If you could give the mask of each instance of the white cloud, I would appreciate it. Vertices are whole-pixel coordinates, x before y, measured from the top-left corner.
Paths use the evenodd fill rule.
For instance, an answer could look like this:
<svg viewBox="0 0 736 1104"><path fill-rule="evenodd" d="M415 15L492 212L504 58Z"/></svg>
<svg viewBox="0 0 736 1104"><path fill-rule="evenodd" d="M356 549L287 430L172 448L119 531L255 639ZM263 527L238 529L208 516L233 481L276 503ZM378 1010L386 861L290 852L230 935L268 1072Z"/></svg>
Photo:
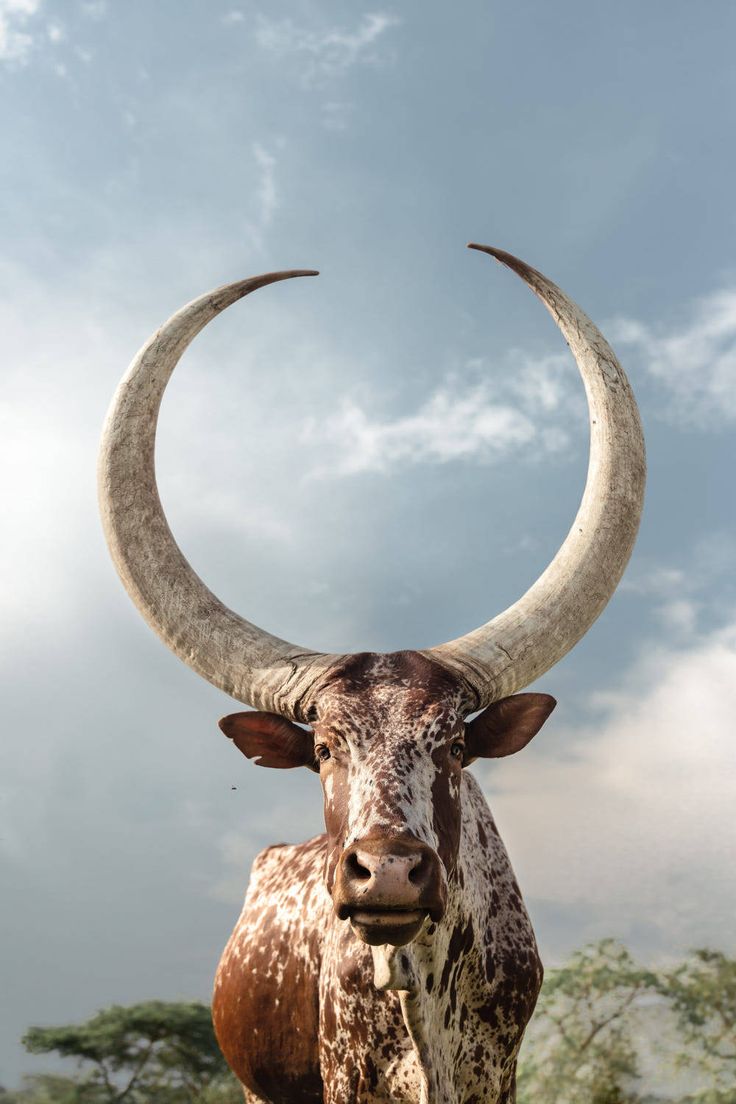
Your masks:
<svg viewBox="0 0 736 1104"><path fill-rule="evenodd" d="M628 345L641 353L650 374L668 391L670 400L667 413L674 421L706 428L736 420L736 287L725 287L699 299L686 311L687 319L673 327L652 327L634 319L618 318L610 327L611 338L620 345Z"/></svg>
<svg viewBox="0 0 736 1104"><path fill-rule="evenodd" d="M645 595L653 594L659 597L670 597L673 593L682 591L688 584L688 578L685 572L678 568L658 564L641 570L636 574L630 573L623 579L620 585L622 589L635 593Z"/></svg>
<svg viewBox="0 0 736 1104"><path fill-rule="evenodd" d="M232 9L224 14L221 18L221 22L226 26L241 23L245 21L245 14L241 11L237 9Z"/></svg>
<svg viewBox="0 0 736 1104"><path fill-rule="evenodd" d="M533 358L517 348L510 353L506 387L529 409L550 413L558 410L563 403L573 400L577 388L577 406L580 411L584 410L583 392L573 363L567 354L554 354Z"/></svg>
<svg viewBox="0 0 736 1104"><path fill-rule="evenodd" d="M28 31L28 21L39 12L41 0L0 0L0 61L22 65L27 62L34 45L33 35Z"/></svg>
<svg viewBox="0 0 736 1104"><path fill-rule="evenodd" d="M722 593L724 584L731 580L733 573L733 563L736 556L736 543L730 533L716 531L696 541L685 568L668 564L649 564L640 560L621 582L621 589L654 601L656 614L661 624L671 632L684 637L690 636L697 631L700 619L704 619L710 624L722 622Z"/></svg>
<svg viewBox="0 0 736 1104"><path fill-rule="evenodd" d="M48 296L25 279L21 271L8 268L2 271L3 281L15 290L0 303L0 328L4 334L5 358L4 385L0 405L0 465L5 534L0 545L0 600L3 635L33 633L35 625L62 622L74 626L75 606L83 589L78 566L89 559L90 541L97 537L98 527L94 504L94 461L105 399L91 384L113 352L124 364L128 350L116 349L114 335L85 316L83 300L75 304L55 291Z"/></svg>
<svg viewBox="0 0 736 1104"><path fill-rule="evenodd" d="M253 154L260 173L260 179L256 193L259 205L259 224L265 229L271 225L278 202L275 183L275 174L276 158L259 143L253 143Z"/></svg>
<svg viewBox="0 0 736 1104"><path fill-rule="evenodd" d="M346 399L337 412L322 419L309 418L301 434L306 445L320 449L320 463L308 474L312 477L346 476L366 472L385 472L400 464L439 464L462 459L487 464L534 441L538 451L546 455L564 450L570 441L561 424L544 424L544 416L556 418L563 394L567 393L572 374L564 357L548 357L540 361L526 360L517 352L512 356L513 369L501 385L482 378L485 366L477 359L466 364L465 378L449 377L414 413L382 419L371 415L353 399Z"/></svg>
<svg viewBox="0 0 736 1104"><path fill-rule="evenodd" d="M681 598L664 603L657 611L659 618L663 625L673 633L687 637L691 637L695 632L697 627L699 608L698 604L689 599Z"/></svg>
<svg viewBox="0 0 736 1104"><path fill-rule="evenodd" d="M331 462L312 473L322 475L344 475L373 471L385 471L399 463L440 463L458 459L475 458L485 460L531 440L535 433L533 424L520 412L509 406L494 403L482 387L463 392L443 387L435 392L414 414L384 421L373 420L354 402L347 399L338 413L320 424L312 418L305 428L303 439L308 445L319 442L320 448L334 449Z"/></svg>
<svg viewBox="0 0 736 1104"><path fill-rule="evenodd" d="M582 938L614 933L628 938L644 924L671 950L699 943L726 944L733 939L728 920L736 907L736 889L731 874L736 843L736 754L733 737L733 718L736 711L736 615L726 628L704 637L687 650L659 649L637 663L619 689L596 702L604 711L599 722L571 732L563 756L544 754L542 732L537 750L487 768L485 777L495 791L491 803L522 876L523 891L532 898L579 910L580 917L594 916Z"/></svg>
<svg viewBox="0 0 736 1104"><path fill-rule="evenodd" d="M250 188L255 200L255 210L252 218L247 221L246 228L254 248L260 251L264 249L264 236L271 226L279 204L276 180L277 156L259 142L254 142L251 147L252 154L256 170L256 181Z"/></svg>
<svg viewBox="0 0 736 1104"><path fill-rule="evenodd" d="M385 12L366 13L355 30L349 31L336 27L315 31L296 25L292 19L270 19L260 15L257 22L256 41L262 49L279 57L290 55L303 56L305 63L303 79L307 85L344 76L355 64L376 65L386 60L378 48L379 42L388 30L399 25L401 21L393 15Z"/></svg>
<svg viewBox="0 0 736 1104"><path fill-rule="evenodd" d="M82 12L90 18L97 20L104 18L107 14L108 9L107 0L87 0L81 4Z"/></svg>

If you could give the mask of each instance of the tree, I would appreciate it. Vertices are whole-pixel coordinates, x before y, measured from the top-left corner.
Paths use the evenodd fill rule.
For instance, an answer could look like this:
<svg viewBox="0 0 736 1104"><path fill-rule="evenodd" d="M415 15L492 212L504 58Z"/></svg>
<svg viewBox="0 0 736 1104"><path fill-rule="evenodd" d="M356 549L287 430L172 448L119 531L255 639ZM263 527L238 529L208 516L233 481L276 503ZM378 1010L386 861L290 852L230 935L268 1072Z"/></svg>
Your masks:
<svg viewBox="0 0 736 1104"><path fill-rule="evenodd" d="M55 1052L87 1065L89 1071L76 1086L78 1097L69 1097L69 1104L78 1100L87 1104L143 1104L192 1104L215 1080L226 1078L227 1068L214 1037L209 1007L198 1002L173 1003L152 1001L129 1006L112 1006L98 1013L84 1024L59 1027L31 1027L22 1041L31 1053Z"/></svg>
<svg viewBox="0 0 736 1104"><path fill-rule="evenodd" d="M624 946L610 938L576 952L565 966L550 973L544 985L529 1038L523 1052L519 1080L519 1104L636 1104L641 1098L633 1012L643 994L657 992L657 978L652 972L640 969Z"/></svg>
<svg viewBox="0 0 736 1104"><path fill-rule="evenodd" d="M730 959L721 952L708 949L699 949L692 952L685 961L672 970L661 972L659 986L674 1012L684 1045L677 1058L679 1065L698 1072L708 1088L696 1098L706 1104L736 1104L736 959Z"/></svg>
<svg viewBox="0 0 736 1104"><path fill-rule="evenodd" d="M231 1073L226 1076L218 1078L209 1084L197 1099L197 1104L243 1104L243 1090L240 1084Z"/></svg>
<svg viewBox="0 0 736 1104"><path fill-rule="evenodd" d="M26 1075L19 1089L7 1092L0 1091L0 1104L95 1104L104 1100L93 1087L87 1087L85 1083L71 1078L50 1074Z"/></svg>

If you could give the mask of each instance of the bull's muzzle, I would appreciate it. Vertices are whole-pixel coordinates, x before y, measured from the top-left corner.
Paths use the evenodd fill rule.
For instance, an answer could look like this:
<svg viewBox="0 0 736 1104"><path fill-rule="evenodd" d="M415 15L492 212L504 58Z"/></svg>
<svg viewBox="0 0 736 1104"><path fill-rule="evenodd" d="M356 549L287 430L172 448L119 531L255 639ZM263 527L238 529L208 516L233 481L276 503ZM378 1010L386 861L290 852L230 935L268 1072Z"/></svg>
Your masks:
<svg viewBox="0 0 736 1104"><path fill-rule="evenodd" d="M354 930L360 939L372 945L385 944L404 945L416 937L428 915L435 922L441 920L446 906L446 885L441 862L433 849L418 840L374 836L357 841L344 850L339 863L333 896L336 913L341 920L349 919Z"/></svg>

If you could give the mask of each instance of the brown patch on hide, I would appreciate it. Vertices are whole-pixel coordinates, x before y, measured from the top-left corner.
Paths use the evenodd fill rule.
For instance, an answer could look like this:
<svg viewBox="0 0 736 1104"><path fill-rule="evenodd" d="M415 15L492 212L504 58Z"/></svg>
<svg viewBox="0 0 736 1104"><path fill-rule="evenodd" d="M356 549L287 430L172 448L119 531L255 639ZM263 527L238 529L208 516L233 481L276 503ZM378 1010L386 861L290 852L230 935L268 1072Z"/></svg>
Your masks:
<svg viewBox="0 0 736 1104"><path fill-rule="evenodd" d="M256 859L253 875L257 877L259 863L271 868L270 877L263 886L263 898L248 903L222 957L217 976L213 1000L213 1021L218 1042L231 1069L247 1089L274 1104L321 1102L324 1094L318 1055L319 1008L320 926L317 913L314 924L299 934L298 909L304 894L304 870L321 863L325 838L321 838L296 847L271 848ZM282 888L280 907L268 900L269 885ZM288 900L294 901L293 926L288 920ZM293 884L294 896L285 892Z"/></svg>

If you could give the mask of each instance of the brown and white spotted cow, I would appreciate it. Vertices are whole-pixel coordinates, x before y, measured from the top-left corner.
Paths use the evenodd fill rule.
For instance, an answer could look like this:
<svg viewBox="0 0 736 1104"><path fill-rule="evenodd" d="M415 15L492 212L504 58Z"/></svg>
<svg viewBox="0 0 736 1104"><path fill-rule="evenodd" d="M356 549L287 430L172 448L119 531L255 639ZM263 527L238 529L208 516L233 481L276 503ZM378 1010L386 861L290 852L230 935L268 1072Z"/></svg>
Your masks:
<svg viewBox="0 0 736 1104"><path fill-rule="evenodd" d="M546 572L517 603L460 639L422 651L344 656L315 653L273 637L223 606L192 571L168 529L156 488L153 452L159 404L170 374L192 338L221 310L258 287L306 272L275 273L225 286L190 303L164 325L140 351L115 396L105 429L100 464L100 498L108 542L123 582L151 625L181 658L210 681L255 710L225 716L220 726L246 756L269 768L305 766L320 773L327 833L302 845L269 847L254 864L244 909L219 965L213 1008L218 1040L249 1101L389 1104L501 1104L515 1100L515 1068L519 1046L543 977L535 940L509 861L478 784L465 767L476 758L506 756L526 746L555 706L548 694L515 693L550 668L584 634L614 592L634 544L643 499L644 450L636 406L624 373L598 329L553 283L508 253L477 246L517 272L547 306L570 345L585 383L591 422L591 456L585 493L572 529Z"/></svg>
<svg viewBox="0 0 736 1104"><path fill-rule="evenodd" d="M319 770L324 792L326 834L301 845L270 848L256 860L244 910L222 959L215 984L214 1019L222 1050L253 1100L511 1101L517 1051L543 977L533 933L505 850L477 782L462 768L478 756L505 756L527 743L550 713L555 701L544 694L521 694L493 704L466 726L462 688L457 678L417 652L352 656L332 675L315 700L312 733L272 714L249 712L226 717L220 725L245 754L277 767L305 765Z"/></svg>

